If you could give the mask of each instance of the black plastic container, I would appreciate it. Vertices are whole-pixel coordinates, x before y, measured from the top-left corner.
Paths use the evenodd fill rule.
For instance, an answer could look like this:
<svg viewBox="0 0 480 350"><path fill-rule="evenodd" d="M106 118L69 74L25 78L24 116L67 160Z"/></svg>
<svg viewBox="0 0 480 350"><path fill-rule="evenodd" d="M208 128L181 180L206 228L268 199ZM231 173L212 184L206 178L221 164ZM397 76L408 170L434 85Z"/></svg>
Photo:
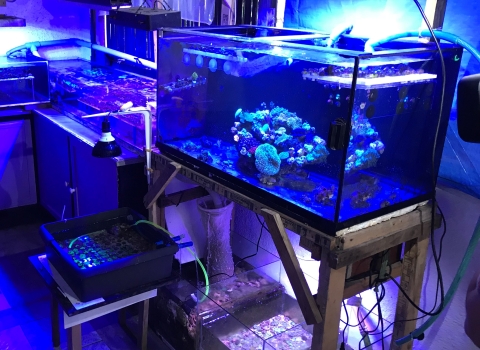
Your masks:
<svg viewBox="0 0 480 350"><path fill-rule="evenodd" d="M171 275L173 256L179 249L176 243L164 232L148 224L137 224L134 229L143 236L147 241L152 243L163 242L160 248L150 250L84 269L80 268L69 254L60 246L59 241L75 238L90 233L110 228L114 225L124 223L130 225L145 218L127 207L118 209L97 214L47 224L40 226L40 232L46 243L46 251L48 259L61 275L81 301L88 301L96 298L108 296L128 291L136 287L167 278Z"/></svg>

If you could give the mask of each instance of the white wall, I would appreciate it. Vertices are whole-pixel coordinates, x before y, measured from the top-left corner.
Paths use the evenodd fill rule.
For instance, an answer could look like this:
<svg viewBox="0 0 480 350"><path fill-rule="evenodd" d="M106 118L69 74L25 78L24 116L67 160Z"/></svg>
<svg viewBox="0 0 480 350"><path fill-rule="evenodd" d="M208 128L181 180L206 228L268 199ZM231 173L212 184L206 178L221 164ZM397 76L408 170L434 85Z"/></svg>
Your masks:
<svg viewBox="0 0 480 350"><path fill-rule="evenodd" d="M7 7L0 7L0 14L5 14L26 19L26 27L0 28L0 55L4 55L10 49L28 42L60 39L75 38L83 39L89 41L89 12L87 8L64 0L16 0L14 3L7 2ZM71 49L61 49L51 50L47 53L41 51L40 53L51 59L60 58L68 58L82 56L89 52L84 49L75 48Z"/></svg>

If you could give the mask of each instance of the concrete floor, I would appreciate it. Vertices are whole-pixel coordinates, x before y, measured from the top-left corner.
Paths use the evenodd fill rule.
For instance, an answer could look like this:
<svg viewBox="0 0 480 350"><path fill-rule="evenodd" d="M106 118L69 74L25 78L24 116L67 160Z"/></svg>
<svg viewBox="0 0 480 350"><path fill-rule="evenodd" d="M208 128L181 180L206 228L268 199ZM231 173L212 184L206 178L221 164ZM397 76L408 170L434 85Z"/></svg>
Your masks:
<svg viewBox="0 0 480 350"><path fill-rule="evenodd" d="M19 350L42 349L51 349L49 306L49 293L42 281L28 261L28 256L42 252L43 244L38 234L38 227L42 221L38 221L24 225L0 229L0 349ZM446 217L448 230L445 239L441 266L446 290L453 279L480 213L480 200L476 199L456 190L440 187L438 191L438 201ZM464 300L467 284L476 269L480 268L480 248L477 247L473 261L452 302L438 320L426 333L424 341L415 341L413 349L449 350L453 349L472 350L477 349L464 334L463 323L465 317ZM123 332L116 322L116 314L111 314L85 324L83 328L83 341L84 349L119 349L126 350L135 348L135 344ZM436 281L435 266L430 254L428 261L421 304L423 308L430 309L433 303ZM390 281L386 286L386 296L382 304L382 311L387 325L393 320L397 290L394 284ZM352 349L358 349L359 334L357 329L349 329L347 340ZM374 293L367 292L362 295L362 306L368 309L375 303ZM161 344L152 340L149 349L164 348ZM66 344L65 332L62 332L62 349ZM438 243L442 229L438 229L435 236ZM371 349L382 349L381 344L377 343ZM385 349L389 346L390 338L385 340ZM374 324L376 311L369 320Z"/></svg>

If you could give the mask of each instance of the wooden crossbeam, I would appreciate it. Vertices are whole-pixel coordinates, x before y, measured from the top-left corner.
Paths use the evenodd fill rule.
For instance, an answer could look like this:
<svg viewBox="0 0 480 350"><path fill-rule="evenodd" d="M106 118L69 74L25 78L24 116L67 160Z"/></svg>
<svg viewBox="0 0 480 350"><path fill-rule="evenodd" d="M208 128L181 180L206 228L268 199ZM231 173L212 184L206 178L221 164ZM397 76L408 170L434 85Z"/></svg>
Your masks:
<svg viewBox="0 0 480 350"><path fill-rule="evenodd" d="M164 208L170 206L176 206L181 203L206 196L210 193L204 188L200 186L180 191L164 196L158 197L157 204L160 208Z"/></svg>
<svg viewBox="0 0 480 350"><path fill-rule="evenodd" d="M447 4L447 0L427 0L425 7L425 12L429 21L434 29L443 27L446 10Z"/></svg>
<svg viewBox="0 0 480 350"><path fill-rule="evenodd" d="M262 209L261 211L271 235L288 277L291 284L299 305L307 324L317 324L322 322L322 317L304 276L295 253L280 216L278 213L269 209Z"/></svg>
<svg viewBox="0 0 480 350"><path fill-rule="evenodd" d="M144 204L147 209L150 209L155 203L159 197L165 190L168 185L173 179L180 170L181 169L181 165L175 162L171 162L161 169L159 175L156 179L153 184L149 189L147 193L144 197Z"/></svg>

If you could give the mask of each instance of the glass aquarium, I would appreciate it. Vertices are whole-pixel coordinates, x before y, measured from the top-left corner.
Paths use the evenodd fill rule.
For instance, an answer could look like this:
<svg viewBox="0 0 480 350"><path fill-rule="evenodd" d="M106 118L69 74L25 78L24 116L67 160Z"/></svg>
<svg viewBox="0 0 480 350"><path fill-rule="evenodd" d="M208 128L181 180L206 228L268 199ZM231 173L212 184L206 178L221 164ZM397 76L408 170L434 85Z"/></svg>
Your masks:
<svg viewBox="0 0 480 350"><path fill-rule="evenodd" d="M149 320L150 327L175 349L198 349L201 340L203 318L211 314L213 309L218 309L217 302L225 306L241 302L254 305L256 300L263 300L272 295L283 294L285 289L279 281L284 275L281 263L278 258L260 247L242 236L234 233L231 237L231 243L235 265L234 274L230 278L228 274L217 274L226 280L216 283L212 283L212 278L208 279L211 286L207 287L199 266L192 262L181 265L181 280L163 287L158 290L157 296L152 303ZM222 292L221 286L231 285L232 289L227 302L227 296ZM235 323L234 317L230 317L231 322ZM249 283L249 278L257 281ZM205 350L214 348L204 346Z"/></svg>
<svg viewBox="0 0 480 350"><path fill-rule="evenodd" d="M433 150L439 116L442 82L440 59L434 45L408 41L383 45L374 54L363 52L364 41L351 37L342 38L338 48L323 48L314 40L279 41L274 38L255 41L239 36L218 35L183 29L168 29L160 32L158 46L157 145L163 154L283 214L328 234L335 235L345 228L429 200L433 193L433 180L437 172L462 52L458 46L442 44L446 67L446 86L443 113L440 120L437 144ZM433 167L432 156L437 160Z"/></svg>
<svg viewBox="0 0 480 350"><path fill-rule="evenodd" d="M286 293L283 285L279 283L279 274L273 273L271 266L265 266L270 271L265 271L261 268L243 273L211 285L209 289L203 288L198 295L198 313L200 317L200 327L199 348L213 350L273 349L284 350L307 350L311 348L312 334L312 327L306 325L297 301Z"/></svg>
<svg viewBox="0 0 480 350"><path fill-rule="evenodd" d="M150 78L110 67L103 66L80 60L52 61L50 67L51 77L50 81L53 101L62 108L64 112L99 131L101 130L102 117L82 119L82 116L104 112L117 111L127 102L132 102L134 107L148 107L152 112L153 124L155 133L155 120L156 80ZM143 114L132 114L125 115L114 115L109 118L113 136L140 148L145 146L145 127Z"/></svg>
<svg viewBox="0 0 480 350"><path fill-rule="evenodd" d="M0 107L50 102L49 87L49 72L48 61L34 57L26 59L24 58L14 58L0 57Z"/></svg>

